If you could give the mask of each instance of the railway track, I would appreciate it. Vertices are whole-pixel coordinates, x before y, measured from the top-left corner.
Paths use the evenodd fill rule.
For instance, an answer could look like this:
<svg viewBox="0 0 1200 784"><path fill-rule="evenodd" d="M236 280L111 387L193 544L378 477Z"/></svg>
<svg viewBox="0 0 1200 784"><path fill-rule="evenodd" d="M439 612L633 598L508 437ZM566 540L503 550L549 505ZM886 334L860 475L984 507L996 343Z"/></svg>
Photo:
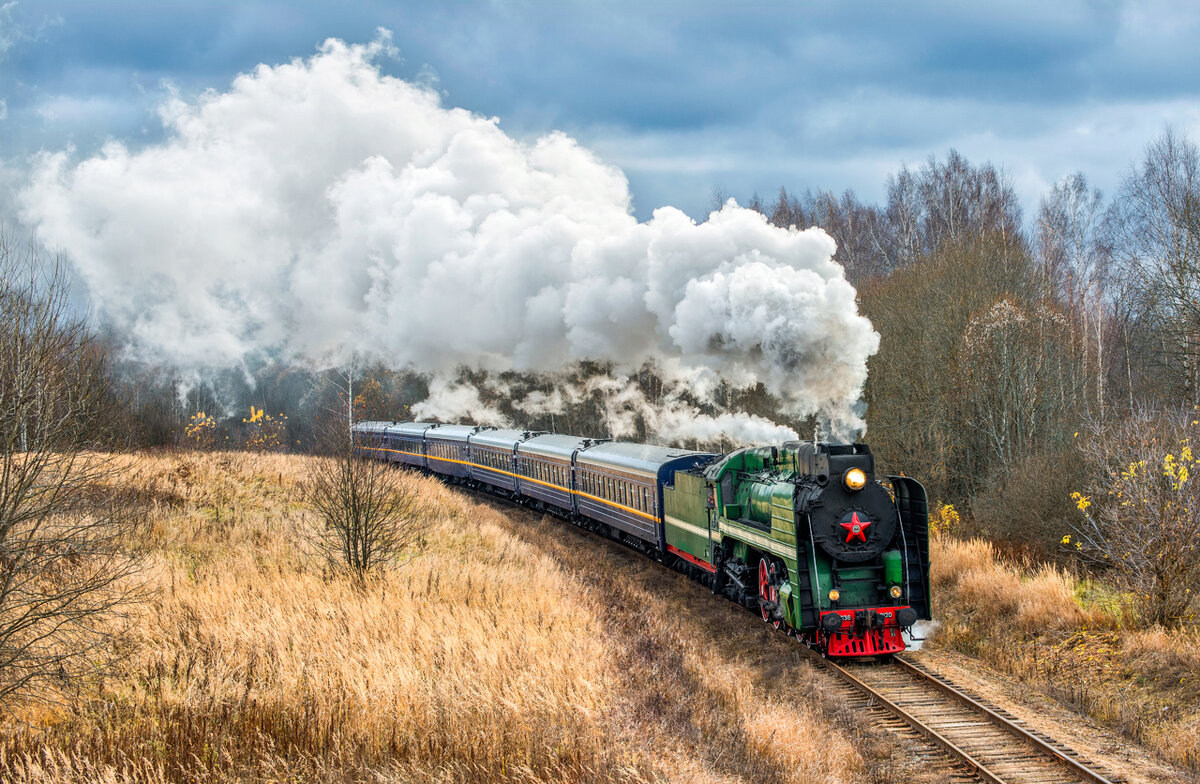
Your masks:
<svg viewBox="0 0 1200 784"><path fill-rule="evenodd" d="M819 666L833 672L865 698L871 709L887 712L893 719L888 729L914 732L952 758L975 778L991 784L1119 784L1123 780L1113 776L1059 743L1025 726L1021 720L1002 710L988 706L944 677L914 662L898 657L891 661L842 665L812 654Z"/></svg>

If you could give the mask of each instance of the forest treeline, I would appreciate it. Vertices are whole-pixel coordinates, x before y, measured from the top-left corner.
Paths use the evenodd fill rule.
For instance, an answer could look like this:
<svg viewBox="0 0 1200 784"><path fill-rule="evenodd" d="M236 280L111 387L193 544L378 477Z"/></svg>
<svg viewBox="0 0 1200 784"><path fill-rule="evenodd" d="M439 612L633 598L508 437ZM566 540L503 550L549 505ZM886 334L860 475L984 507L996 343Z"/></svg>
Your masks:
<svg viewBox="0 0 1200 784"><path fill-rule="evenodd" d="M860 307L882 336L866 387L868 438L882 469L921 478L933 499L956 506L966 529L1048 553L1085 552L1079 528L1102 521L1079 517L1101 509L1099 477L1116 469L1088 447L1136 419L1150 430L1184 424L1200 400L1200 156L1193 141L1168 128L1130 165L1115 194L1101 194L1081 172L1067 177L1045 193L1033 216L1024 215L1010 179L990 163L973 163L954 151L913 168L903 167L888 179L885 204L865 204L852 193L779 191L772 201L752 196L747 204L778 226L821 226L837 240L839 260L859 292ZM135 445L198 444L306 449L313 443L314 421L344 411L357 418L402 419L429 391L421 375L376 364L323 372L266 362L254 368L230 370L197 383L164 368L112 361L109 432ZM513 401L553 391L546 379L510 373L498 378L463 368L462 378L480 390L484 403L533 428L604 436L602 392L579 395L556 415L521 412ZM727 391L722 401L731 408L772 416L776 403L761 391ZM635 379L648 400L656 400L662 386L650 366ZM581 381L608 368L585 362L570 372ZM1137 456L1104 452L1115 463ZM1071 492L1095 504L1089 512ZM115 358L119 336L107 341Z"/></svg>
<svg viewBox="0 0 1200 784"><path fill-rule="evenodd" d="M932 498L956 507L936 520L1040 556L1069 557L1109 574L1144 621L1173 625L1192 618L1194 598L1200 590L1200 338L1200 155L1194 142L1169 128L1150 142L1109 198L1090 186L1083 172L1066 177L1043 195L1034 215L1025 220L1010 181L991 164L974 165L955 152L889 177L886 205L863 205L853 194L811 193L797 199L781 189L773 204L751 201L777 225L820 225L835 237L848 278L858 287L860 307L881 335L880 349L870 360L866 390L868 439L883 469L921 478Z"/></svg>
<svg viewBox="0 0 1200 784"><path fill-rule="evenodd" d="M869 440L885 467L922 478L934 498L964 506L975 532L1048 550L1063 544L1080 551L1080 500L1102 495L1110 474L1151 458L1142 469L1166 480L1162 459L1181 450L1186 433L1164 435L1200 402L1197 363L1200 358L1200 158L1194 143L1169 129L1148 145L1142 159L1132 164L1111 199L1090 187L1082 172L1065 178L1042 197L1035 215L1025 222L1010 182L990 164L973 165L955 153L890 178L885 207L863 206L851 195L819 194L796 201L782 193L770 210L772 220L789 220L798 212L824 226L838 239L848 276L859 287L860 305L881 335L881 348L871 360L867 389ZM1110 451L1097 463L1093 444L1108 440L1128 421L1143 422L1142 433L1163 430L1158 456Z"/></svg>

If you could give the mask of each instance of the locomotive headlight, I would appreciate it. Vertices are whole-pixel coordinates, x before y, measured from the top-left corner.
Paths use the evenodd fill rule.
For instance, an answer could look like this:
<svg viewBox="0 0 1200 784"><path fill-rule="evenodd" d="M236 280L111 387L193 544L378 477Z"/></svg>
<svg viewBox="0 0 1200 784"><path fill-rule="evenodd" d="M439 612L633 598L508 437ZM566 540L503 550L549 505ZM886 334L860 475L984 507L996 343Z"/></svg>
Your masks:
<svg viewBox="0 0 1200 784"><path fill-rule="evenodd" d="M901 597L902 593L902 588L897 585L891 587L890 592L891 597L897 599Z"/></svg>
<svg viewBox="0 0 1200 784"><path fill-rule="evenodd" d="M867 480L865 472L861 469L857 468L853 468L846 472L844 478L844 482L847 488L852 491L857 491L864 488Z"/></svg>
<svg viewBox="0 0 1200 784"><path fill-rule="evenodd" d="M840 598L840 593L837 589L829 590L828 597L830 601L838 601Z"/></svg>

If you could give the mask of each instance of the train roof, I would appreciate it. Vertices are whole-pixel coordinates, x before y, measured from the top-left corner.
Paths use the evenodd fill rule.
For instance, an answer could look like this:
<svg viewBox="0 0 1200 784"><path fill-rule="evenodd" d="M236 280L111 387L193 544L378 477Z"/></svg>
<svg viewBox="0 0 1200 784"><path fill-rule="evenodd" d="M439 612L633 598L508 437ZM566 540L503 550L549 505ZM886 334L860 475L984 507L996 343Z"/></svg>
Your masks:
<svg viewBox="0 0 1200 784"><path fill-rule="evenodd" d="M429 428L425 433L426 439L462 442L466 442L469 437L485 429L491 429L484 426L466 425L437 425Z"/></svg>
<svg viewBox="0 0 1200 784"><path fill-rule="evenodd" d="M577 455L576 462L581 465L603 466L658 476L663 468L675 464L691 464L717 456L712 453L660 446L623 442L605 442L590 447Z"/></svg>
<svg viewBox="0 0 1200 784"><path fill-rule="evenodd" d="M532 454L568 461L574 456L578 464L617 469L659 477L665 468L689 466L719 456L712 453L669 447L623 442L599 441L572 435L510 429L497 429L484 426L414 422L399 423L370 421L355 424L352 429L358 432L377 433L397 432L409 435L423 435L429 439L459 442L514 449L520 454Z"/></svg>
<svg viewBox="0 0 1200 784"><path fill-rule="evenodd" d="M402 423L395 423L391 429L394 432L398 432L405 435L415 435L420 436L428 429L435 426L435 423L423 422L406 422Z"/></svg>
<svg viewBox="0 0 1200 784"><path fill-rule="evenodd" d="M518 445L517 450L519 454L533 454L561 459L569 461L574 453L592 442L588 439L573 435L557 434L542 434L525 441Z"/></svg>
<svg viewBox="0 0 1200 784"><path fill-rule="evenodd" d="M389 421L363 421L352 424L350 429L354 432L384 433L395 427L396 423Z"/></svg>
<svg viewBox="0 0 1200 784"><path fill-rule="evenodd" d="M351 430L355 432L386 433L402 433L408 435L414 434L419 435L429 428L434 427L434 423L422 422L370 421L361 421L352 425Z"/></svg>
<svg viewBox="0 0 1200 784"><path fill-rule="evenodd" d="M534 431L507 429L489 429L480 431L469 437L469 444L507 448L511 451L518 443L540 435L540 431Z"/></svg>

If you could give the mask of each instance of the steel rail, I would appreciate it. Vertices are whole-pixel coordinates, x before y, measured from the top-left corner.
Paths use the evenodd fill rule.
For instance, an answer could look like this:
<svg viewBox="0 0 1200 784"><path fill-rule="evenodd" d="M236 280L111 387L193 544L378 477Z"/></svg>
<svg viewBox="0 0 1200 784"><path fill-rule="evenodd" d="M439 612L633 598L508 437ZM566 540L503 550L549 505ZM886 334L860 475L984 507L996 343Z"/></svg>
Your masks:
<svg viewBox="0 0 1200 784"><path fill-rule="evenodd" d="M939 676L926 670L922 667L899 657L894 657L893 662L912 675L932 684L974 710L996 725L1024 740L1042 752L1058 760L1076 773L1097 784L1114 784L1111 780L1079 762L1061 750L1056 748L1030 732L942 680Z"/></svg>
<svg viewBox="0 0 1200 784"><path fill-rule="evenodd" d="M1053 760L1063 764L1074 773L1095 784L1116 784L1103 775L1091 769L947 683L943 682L938 676L898 657L893 657L893 663L923 683L929 683L982 716L987 720ZM825 667L844 680L867 695L879 705L900 719L968 768L976 776L989 784L1007 784L1006 780L989 770L986 765L946 737L837 663L802 645L802 650L820 666Z"/></svg>
<svg viewBox="0 0 1200 784"><path fill-rule="evenodd" d="M880 705L908 724L912 728L965 765L978 777L989 784L1008 784L1004 780L993 773L982 763L952 741L941 734L836 663L819 655L806 646L802 646L810 655L855 687L866 693Z"/></svg>

